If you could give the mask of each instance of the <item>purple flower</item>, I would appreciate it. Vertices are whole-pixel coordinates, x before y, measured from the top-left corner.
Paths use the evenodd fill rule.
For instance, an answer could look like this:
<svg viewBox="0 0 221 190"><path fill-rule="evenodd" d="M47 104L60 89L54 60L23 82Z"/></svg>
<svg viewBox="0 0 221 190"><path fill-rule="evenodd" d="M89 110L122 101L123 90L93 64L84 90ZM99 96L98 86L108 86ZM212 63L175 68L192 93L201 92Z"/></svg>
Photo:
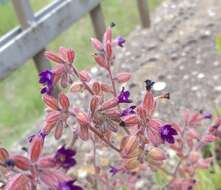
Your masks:
<svg viewBox="0 0 221 190"><path fill-rule="evenodd" d="M135 106L130 106L130 107L123 110L122 111L120 116L122 117L123 116L132 115L130 114L134 114L137 113L133 110L137 107Z"/></svg>
<svg viewBox="0 0 221 190"><path fill-rule="evenodd" d="M133 101L129 99L130 93L129 91L124 91L125 88L123 87L121 92L118 97L118 102L121 103L130 103Z"/></svg>
<svg viewBox="0 0 221 190"><path fill-rule="evenodd" d="M75 156L76 152L75 150L69 149L67 148L66 150L65 146L63 146L57 150L55 155L55 159L58 164L65 169L68 169L76 164L76 161L73 157Z"/></svg>
<svg viewBox="0 0 221 190"><path fill-rule="evenodd" d="M41 90L41 94L45 94L46 92L46 94L51 95L51 94L53 90L53 73L51 71L47 70L43 71L39 74L40 80L39 78L39 83L43 84L44 86Z"/></svg>
<svg viewBox="0 0 221 190"><path fill-rule="evenodd" d="M144 81L146 86L146 90L149 91L150 91L152 87L155 83L156 82L148 79Z"/></svg>
<svg viewBox="0 0 221 190"><path fill-rule="evenodd" d="M109 171L112 175L113 176L117 174L120 170L115 167L111 166L110 165L110 170Z"/></svg>
<svg viewBox="0 0 221 190"><path fill-rule="evenodd" d="M177 135L177 131L173 128L172 127L170 124L165 124L167 125L162 126L160 130L160 134L162 139L165 143L166 140L168 143L173 144L175 143L174 135Z"/></svg>
<svg viewBox="0 0 221 190"><path fill-rule="evenodd" d="M67 181L59 184L58 190L83 190L83 188L79 186L74 184L75 180L69 180L71 181Z"/></svg>
<svg viewBox="0 0 221 190"><path fill-rule="evenodd" d="M122 36L118 36L115 40L116 40L116 44L121 47L124 47L124 45L126 41Z"/></svg>
<svg viewBox="0 0 221 190"><path fill-rule="evenodd" d="M40 80L39 78L39 83L43 84L47 84L48 85L53 83L53 73L51 71L47 70L43 71L39 74Z"/></svg>
<svg viewBox="0 0 221 190"><path fill-rule="evenodd" d="M208 112L204 112L203 115L204 119L212 119L212 114Z"/></svg>

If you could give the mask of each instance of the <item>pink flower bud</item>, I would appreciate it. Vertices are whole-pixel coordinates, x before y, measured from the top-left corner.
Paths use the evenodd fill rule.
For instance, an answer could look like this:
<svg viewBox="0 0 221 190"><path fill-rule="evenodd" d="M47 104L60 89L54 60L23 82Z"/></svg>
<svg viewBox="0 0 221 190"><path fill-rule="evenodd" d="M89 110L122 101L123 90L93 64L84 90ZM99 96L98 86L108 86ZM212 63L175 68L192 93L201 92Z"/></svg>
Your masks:
<svg viewBox="0 0 221 190"><path fill-rule="evenodd" d="M29 170L31 167L31 163L29 159L23 156L19 155L14 155L16 156L12 156L11 159L15 161L15 166L20 169L23 170Z"/></svg>
<svg viewBox="0 0 221 190"><path fill-rule="evenodd" d="M64 130L63 124L61 121L56 127L54 136L56 140L59 140L61 137L63 133L63 128Z"/></svg>
<svg viewBox="0 0 221 190"><path fill-rule="evenodd" d="M166 159L166 155L165 154L160 148L155 147L151 149L148 154L150 158L154 160L161 161Z"/></svg>
<svg viewBox="0 0 221 190"><path fill-rule="evenodd" d="M74 92L79 92L83 90L84 88L83 84L80 82L74 82L71 86L71 91Z"/></svg>
<svg viewBox="0 0 221 190"><path fill-rule="evenodd" d="M200 154L198 152L192 151L189 155L188 160L193 164L195 164L199 159L200 158Z"/></svg>
<svg viewBox="0 0 221 190"><path fill-rule="evenodd" d="M4 148L0 148L0 161L4 161L8 159L9 158L9 154L7 150Z"/></svg>
<svg viewBox="0 0 221 190"><path fill-rule="evenodd" d="M80 78L81 81L88 82L92 79L91 78L88 72L84 70L83 70L79 72Z"/></svg>
<svg viewBox="0 0 221 190"><path fill-rule="evenodd" d="M137 168L139 165L140 167L140 163L141 164L139 160L135 158L131 158L133 159L124 160L124 167L128 170L133 170Z"/></svg>
<svg viewBox="0 0 221 190"><path fill-rule="evenodd" d="M137 115L133 114L134 115L128 115L123 117L122 119L127 126L131 126L136 125L139 123L139 119L138 119Z"/></svg>
<svg viewBox="0 0 221 190"><path fill-rule="evenodd" d="M103 46L101 42L99 40L95 38L91 38L91 43L94 48L98 51L102 51L103 50Z"/></svg>
<svg viewBox="0 0 221 190"><path fill-rule="evenodd" d="M43 100L47 106L54 110L57 110L58 109L58 105L57 100L53 97L48 95L44 95L43 98Z"/></svg>
<svg viewBox="0 0 221 190"><path fill-rule="evenodd" d="M120 147L121 152L121 156L124 158L129 158L127 159L131 158L136 157L141 153L139 152L141 151L138 146L139 144L139 140L137 136L133 136L133 135L131 136L127 136L122 139Z"/></svg>
<svg viewBox="0 0 221 190"><path fill-rule="evenodd" d="M92 115L93 115L98 106L99 102L99 97L97 96L93 96L90 102L90 110Z"/></svg>
<svg viewBox="0 0 221 190"><path fill-rule="evenodd" d="M189 128L188 131L188 136L190 136L190 138L194 139L199 140L200 137L197 131L191 128Z"/></svg>
<svg viewBox="0 0 221 190"><path fill-rule="evenodd" d="M92 86L92 91L93 89L94 94L99 95L101 91L101 86L99 82L94 82Z"/></svg>
<svg viewBox="0 0 221 190"><path fill-rule="evenodd" d="M159 132L154 130L148 129L147 132L148 140L150 140L150 141L154 146L158 146L162 144L163 142L162 138L160 137L160 133Z"/></svg>
<svg viewBox="0 0 221 190"><path fill-rule="evenodd" d="M105 60L104 56L100 55L94 55L95 60L98 65L106 69L108 68L108 66Z"/></svg>
<svg viewBox="0 0 221 190"><path fill-rule="evenodd" d="M46 123L50 125L55 125L60 118L61 116L60 117L60 112L58 111L52 111L54 112L50 112L47 116L46 119Z"/></svg>
<svg viewBox="0 0 221 190"><path fill-rule="evenodd" d="M110 26L105 32L103 38L104 43L105 45L108 41L111 42L112 40L112 30Z"/></svg>
<svg viewBox="0 0 221 190"><path fill-rule="evenodd" d="M48 60L58 63L64 63L64 60L58 55L52 52L48 51L45 52L45 56L46 56Z"/></svg>
<svg viewBox="0 0 221 190"><path fill-rule="evenodd" d="M100 109L103 110L109 109L114 107L118 105L118 98L112 98L106 101L102 104Z"/></svg>
<svg viewBox="0 0 221 190"><path fill-rule="evenodd" d="M34 137L31 143L30 153L30 157L31 161L35 161L33 162L37 161L41 153L43 146L43 140L41 136L42 135L38 135L34 136Z"/></svg>
<svg viewBox="0 0 221 190"><path fill-rule="evenodd" d="M5 188L5 190L30 190L34 189L32 187L33 185L30 178L24 174L18 174L13 177L9 179L9 182Z"/></svg>
<svg viewBox="0 0 221 190"><path fill-rule="evenodd" d="M46 124L43 129L44 134L49 134L51 131L55 126L53 123L53 125L49 124Z"/></svg>
<svg viewBox="0 0 221 190"><path fill-rule="evenodd" d="M138 105L136 109L137 113L141 119L145 121L146 119L147 114L145 108L141 105L139 105L139 107Z"/></svg>
<svg viewBox="0 0 221 190"><path fill-rule="evenodd" d="M44 157L39 159L37 163L39 167L44 168L52 168L56 167L56 162L54 158L54 156L46 156Z"/></svg>
<svg viewBox="0 0 221 190"><path fill-rule="evenodd" d="M106 53L108 58L111 58L112 54L112 46L110 41L108 41L106 45Z"/></svg>
<svg viewBox="0 0 221 190"><path fill-rule="evenodd" d="M113 91L112 87L105 84L101 83L101 87L102 91L109 93L112 93L113 95Z"/></svg>
<svg viewBox="0 0 221 190"><path fill-rule="evenodd" d="M132 74L128 73L124 72L126 73L119 73L116 77L115 79L120 83L124 83L128 81L129 79L130 81L131 75Z"/></svg>
<svg viewBox="0 0 221 190"><path fill-rule="evenodd" d="M202 141L204 144L208 144L215 141L217 138L213 135L208 134L204 136L202 140Z"/></svg>
<svg viewBox="0 0 221 190"><path fill-rule="evenodd" d="M89 138L89 134L88 127L86 126L80 126L79 135L79 136L82 140L87 141Z"/></svg>
<svg viewBox="0 0 221 190"><path fill-rule="evenodd" d="M153 113L155 109L156 104L154 98L154 97L151 91L146 91L146 96L145 94L143 105L146 110L148 115L151 116Z"/></svg>
<svg viewBox="0 0 221 190"><path fill-rule="evenodd" d="M75 58L75 53L73 49L69 48L66 50L66 54L67 60L69 63L73 63L73 62Z"/></svg>
<svg viewBox="0 0 221 190"><path fill-rule="evenodd" d="M209 158L202 160L204 159L202 159L198 161L197 166L199 168L204 169L208 169L211 164L213 160L213 158L211 157Z"/></svg>
<svg viewBox="0 0 221 190"><path fill-rule="evenodd" d="M86 113L82 112L78 112L80 113L77 113L76 118L78 122L81 126L85 126L90 125L90 120Z"/></svg>
<svg viewBox="0 0 221 190"><path fill-rule="evenodd" d="M120 114L121 114L119 110L117 109L107 109L109 110L105 110L104 113L113 120L119 122L120 120Z"/></svg>
<svg viewBox="0 0 221 190"><path fill-rule="evenodd" d="M61 106L64 110L68 110L68 109L70 105L68 97L63 93L60 93L59 96L59 102Z"/></svg>

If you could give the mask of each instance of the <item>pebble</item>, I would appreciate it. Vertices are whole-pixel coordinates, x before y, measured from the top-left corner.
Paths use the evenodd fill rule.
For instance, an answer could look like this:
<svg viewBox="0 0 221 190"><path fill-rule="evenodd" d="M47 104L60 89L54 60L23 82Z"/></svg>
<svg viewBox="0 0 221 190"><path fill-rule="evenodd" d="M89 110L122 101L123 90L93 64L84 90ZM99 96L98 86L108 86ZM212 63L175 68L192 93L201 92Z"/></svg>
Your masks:
<svg viewBox="0 0 221 190"><path fill-rule="evenodd" d="M161 91L165 89L167 85L166 84L166 83L162 81L163 82L156 82L153 86L153 90L156 91Z"/></svg>
<svg viewBox="0 0 221 190"><path fill-rule="evenodd" d="M221 89L221 86L215 86L214 89L215 91L219 91L220 93Z"/></svg>
<svg viewBox="0 0 221 190"><path fill-rule="evenodd" d="M199 73L197 77L197 78L201 79L205 77L206 76L202 73Z"/></svg>

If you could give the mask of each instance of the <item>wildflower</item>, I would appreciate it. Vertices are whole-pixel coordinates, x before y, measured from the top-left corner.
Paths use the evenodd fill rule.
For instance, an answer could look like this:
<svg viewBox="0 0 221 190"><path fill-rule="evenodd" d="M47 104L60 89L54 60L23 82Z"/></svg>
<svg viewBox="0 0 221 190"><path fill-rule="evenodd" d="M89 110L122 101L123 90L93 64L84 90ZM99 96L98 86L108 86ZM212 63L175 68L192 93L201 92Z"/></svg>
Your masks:
<svg viewBox="0 0 221 190"><path fill-rule="evenodd" d="M72 157L74 157L76 153L76 151L69 149L67 148L66 150L65 146L62 146L62 147L58 149L55 155L55 159L57 163L61 165L64 169L68 169L76 164L76 160Z"/></svg>
<svg viewBox="0 0 221 190"><path fill-rule="evenodd" d="M115 167L111 166L110 165L110 170L109 171L112 175L113 176L117 174L120 170Z"/></svg>
<svg viewBox="0 0 221 190"><path fill-rule="evenodd" d="M125 116L137 113L133 110L137 107L135 106L130 106L130 107L123 110L122 111L120 116Z"/></svg>
<svg viewBox="0 0 221 190"><path fill-rule="evenodd" d="M149 91L150 91L152 87L155 83L156 82L148 79L144 81L146 86L146 90Z"/></svg>
<svg viewBox="0 0 221 190"><path fill-rule="evenodd" d="M74 184L75 180L69 180L71 181L67 181L59 184L58 190L83 190L83 188L79 186Z"/></svg>
<svg viewBox="0 0 221 190"><path fill-rule="evenodd" d="M51 71L47 70L43 71L39 74L40 80L39 78L39 83L43 84L44 86L41 90L41 94L45 94L45 93L49 95L52 93L53 89L53 73Z"/></svg>
<svg viewBox="0 0 221 190"><path fill-rule="evenodd" d="M160 134L163 141L166 141L171 144L175 144L173 143L175 142L174 135L177 135L177 131L173 128L172 127L170 124L165 124L167 125L162 126L160 130Z"/></svg>
<svg viewBox="0 0 221 190"><path fill-rule="evenodd" d="M212 119L212 114L208 112L204 112L203 115L204 119Z"/></svg>
<svg viewBox="0 0 221 190"><path fill-rule="evenodd" d="M133 101L129 99L130 93L129 91L123 91L126 89L123 87L120 94L119 93L118 99L118 103L130 103Z"/></svg>
<svg viewBox="0 0 221 190"><path fill-rule="evenodd" d="M121 47L124 47L124 45L126 41L122 36L118 36L115 40L116 44Z"/></svg>

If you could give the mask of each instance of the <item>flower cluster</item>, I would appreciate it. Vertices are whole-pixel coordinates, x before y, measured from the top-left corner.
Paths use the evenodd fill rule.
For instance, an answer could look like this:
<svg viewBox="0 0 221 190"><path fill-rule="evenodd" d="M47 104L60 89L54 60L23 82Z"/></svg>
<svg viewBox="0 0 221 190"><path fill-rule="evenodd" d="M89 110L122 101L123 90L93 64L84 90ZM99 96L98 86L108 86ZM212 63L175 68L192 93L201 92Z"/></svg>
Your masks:
<svg viewBox="0 0 221 190"><path fill-rule="evenodd" d="M6 178L8 182L5 187L6 190L16 190L20 189L29 190L34 190L38 187L44 187L54 190L82 190L83 188L75 184L76 179L67 175L67 171L76 165L76 151L72 148L77 140L87 141L92 140L94 148L92 152L94 158L87 161L94 166L95 172L92 177L88 177L88 182L92 186L88 189L93 189L99 182L105 186L101 189L117 189L127 184L128 189L135 189L135 182L144 171L151 170L155 171L159 170L167 175L168 184L166 184L166 188L176 190L190 190L197 182L195 176L197 169L204 169L208 168L213 159L203 157L200 152L205 145L213 142L221 136L221 119L215 119L213 124L205 130L201 129L208 120L212 121L213 117L210 113L204 112L191 113L190 111L185 112L182 125L171 121L163 121L155 117L154 113L156 109L156 105L163 99L169 100L170 94L166 93L159 96L155 96L152 90L155 82L148 79L144 81L146 87L144 96L138 104L134 104L132 98L131 94L126 85L131 78L131 74L126 72L112 73L112 67L115 57L114 53L116 48L122 48L126 40L122 37L112 38L112 26L108 27L104 34L102 42L95 38L90 39L94 50L93 58L98 65L108 74L109 78L107 82L103 81L92 80L89 72L77 69L74 62L75 58L75 53L73 49L61 47L58 53L47 51L46 56L49 60L57 64L51 71L45 70L39 74L40 78L39 82L43 85L41 91L46 108L44 124L38 133L29 137L29 156L17 155L11 155L5 148L0 148L0 164L6 171ZM59 140L65 131L72 135L75 140L71 143L68 142L52 154L46 155L42 155L42 150L49 135L54 134L55 139ZM96 159L96 148L110 147L117 155L111 164L108 169L99 164ZM84 109L75 105L75 102L70 101L69 95L79 93L87 93L89 98L85 101L89 104L88 109ZM171 169L171 164L163 164L170 160L179 161ZM55 86L60 87L60 92L55 96L53 90ZM175 156L171 157L168 153L172 151ZM128 180L119 177L122 173ZM71 122L68 121L73 119L76 125ZM70 147L66 144L73 144Z"/></svg>

